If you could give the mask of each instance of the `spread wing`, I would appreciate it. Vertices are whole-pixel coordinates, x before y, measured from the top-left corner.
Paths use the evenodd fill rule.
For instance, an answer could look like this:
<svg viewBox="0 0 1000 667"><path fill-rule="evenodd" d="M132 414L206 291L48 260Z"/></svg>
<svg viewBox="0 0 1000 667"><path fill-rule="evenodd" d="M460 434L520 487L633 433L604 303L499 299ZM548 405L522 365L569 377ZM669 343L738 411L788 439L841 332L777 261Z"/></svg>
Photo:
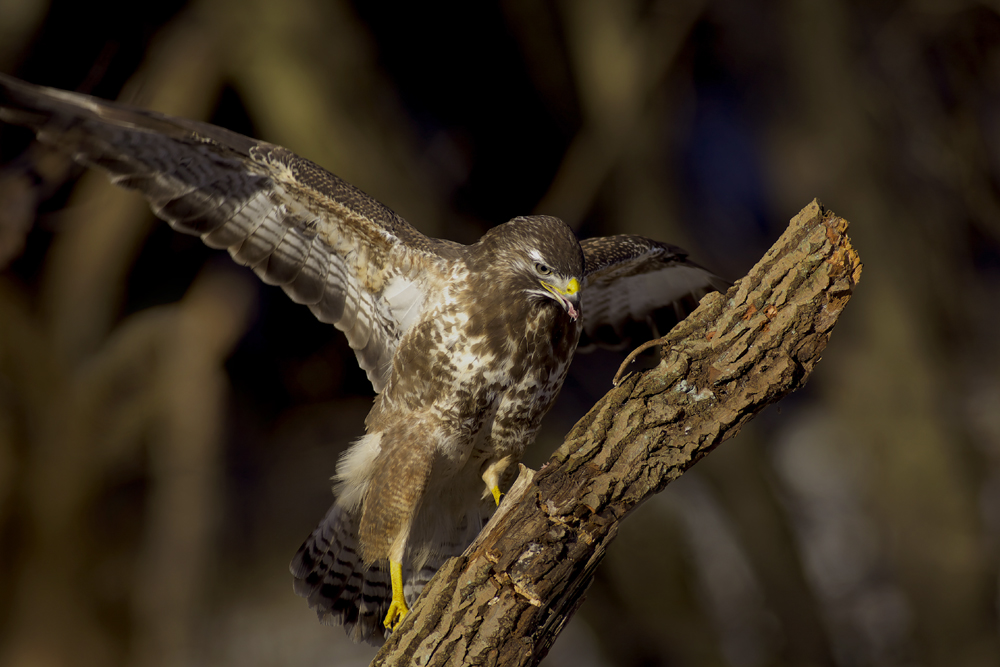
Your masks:
<svg viewBox="0 0 1000 667"><path fill-rule="evenodd" d="M725 291L731 284L686 258L687 252L676 246L633 235L619 235L586 239L581 242L585 260L585 283L581 295L583 329L578 350L586 352L598 347L621 349L664 335L679 321L696 308L700 299L710 291Z"/></svg>
<svg viewBox="0 0 1000 667"><path fill-rule="evenodd" d="M462 245L426 237L386 207L315 164L282 148L214 126L103 101L84 95L35 86L0 73L0 120L33 128L40 140L65 151L81 164L106 170L115 184L137 190L149 200L154 213L179 231L200 236L208 246L227 249L236 261L249 266L267 283L280 285L294 301L308 305L317 318L343 330L376 391L382 391L391 370L391 360L401 336L416 321L429 294L442 282L450 261Z"/></svg>

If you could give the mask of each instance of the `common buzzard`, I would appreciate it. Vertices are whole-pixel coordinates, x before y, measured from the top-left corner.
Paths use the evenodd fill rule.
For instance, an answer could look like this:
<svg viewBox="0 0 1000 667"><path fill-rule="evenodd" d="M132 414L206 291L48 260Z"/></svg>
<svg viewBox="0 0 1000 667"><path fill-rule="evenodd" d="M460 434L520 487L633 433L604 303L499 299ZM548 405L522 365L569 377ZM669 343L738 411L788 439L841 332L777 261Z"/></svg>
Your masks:
<svg viewBox="0 0 1000 667"><path fill-rule="evenodd" d="M352 639L378 641L401 621L423 586L446 558L462 553L498 504L522 454L559 391L576 348L627 345L638 327L666 333L678 302L724 287L725 283L690 260L680 248L634 235L578 240L562 220L546 216L519 217L492 229L471 246L427 237L389 209L327 171L285 149L214 126L37 86L0 74L0 120L34 128L39 140L63 150L81 164L106 170L115 184L142 192L156 213L178 231L199 235L208 246L227 249L234 258L345 333L377 393L362 436L337 464L335 503L291 562L295 592L307 599L322 621L346 625Z"/></svg>

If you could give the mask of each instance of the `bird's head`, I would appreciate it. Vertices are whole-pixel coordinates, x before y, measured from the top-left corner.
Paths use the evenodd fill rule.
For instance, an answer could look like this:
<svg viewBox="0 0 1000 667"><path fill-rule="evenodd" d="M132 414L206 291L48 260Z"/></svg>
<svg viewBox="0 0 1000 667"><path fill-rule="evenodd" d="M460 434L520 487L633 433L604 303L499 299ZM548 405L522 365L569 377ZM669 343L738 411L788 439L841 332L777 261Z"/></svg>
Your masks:
<svg viewBox="0 0 1000 667"><path fill-rule="evenodd" d="M516 218L491 230L483 239L483 254L498 266L503 266L515 289L525 292L531 297L545 300L552 299L574 320L578 320L583 274L583 255L580 245L572 231L562 220L549 216L529 216Z"/></svg>
<svg viewBox="0 0 1000 667"><path fill-rule="evenodd" d="M580 280L575 276L560 272L548 264L544 258L539 256L535 260L532 270L540 288L529 289L528 292L543 297L550 297L560 304L573 320L577 320L579 316L580 291L581 287Z"/></svg>

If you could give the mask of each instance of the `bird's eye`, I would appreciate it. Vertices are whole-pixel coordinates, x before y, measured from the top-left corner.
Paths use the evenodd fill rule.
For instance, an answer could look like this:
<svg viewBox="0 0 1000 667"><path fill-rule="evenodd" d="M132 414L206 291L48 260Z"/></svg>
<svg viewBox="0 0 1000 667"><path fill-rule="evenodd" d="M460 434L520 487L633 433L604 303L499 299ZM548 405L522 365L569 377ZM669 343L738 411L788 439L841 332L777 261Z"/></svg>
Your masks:
<svg viewBox="0 0 1000 667"><path fill-rule="evenodd" d="M553 272L551 268L541 263L535 263L535 269L538 274L545 276L549 275Z"/></svg>

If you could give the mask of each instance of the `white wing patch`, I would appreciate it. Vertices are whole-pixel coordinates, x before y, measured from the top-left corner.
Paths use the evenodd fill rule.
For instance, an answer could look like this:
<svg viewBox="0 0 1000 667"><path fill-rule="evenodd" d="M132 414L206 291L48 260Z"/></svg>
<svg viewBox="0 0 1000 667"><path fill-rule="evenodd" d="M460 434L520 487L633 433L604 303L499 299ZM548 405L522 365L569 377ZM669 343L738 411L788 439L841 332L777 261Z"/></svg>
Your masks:
<svg viewBox="0 0 1000 667"><path fill-rule="evenodd" d="M689 298L697 298L708 291L724 288L724 282L709 271L697 265L674 263L652 271L636 271L636 267L626 265L603 272L598 276L589 276L581 296L581 308L585 333L578 350L589 351L595 344L613 349L629 345L634 336L663 335L667 331L659 331L655 322L658 313L672 312L666 319L681 319L689 308L682 305Z"/></svg>
<svg viewBox="0 0 1000 667"><path fill-rule="evenodd" d="M696 267L677 265L660 271L636 275L624 279L614 292L624 292L617 297L627 295L630 312L644 316L667 303L679 300L701 288L708 283L712 274L706 270Z"/></svg>
<svg viewBox="0 0 1000 667"><path fill-rule="evenodd" d="M389 305L389 311L392 317L399 325L399 329L401 333L410 329L417 321L420 315L426 295L417 282L401 275L396 275L390 279L383 290L382 297Z"/></svg>

